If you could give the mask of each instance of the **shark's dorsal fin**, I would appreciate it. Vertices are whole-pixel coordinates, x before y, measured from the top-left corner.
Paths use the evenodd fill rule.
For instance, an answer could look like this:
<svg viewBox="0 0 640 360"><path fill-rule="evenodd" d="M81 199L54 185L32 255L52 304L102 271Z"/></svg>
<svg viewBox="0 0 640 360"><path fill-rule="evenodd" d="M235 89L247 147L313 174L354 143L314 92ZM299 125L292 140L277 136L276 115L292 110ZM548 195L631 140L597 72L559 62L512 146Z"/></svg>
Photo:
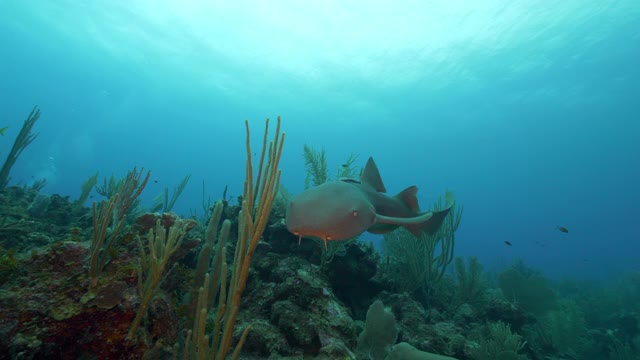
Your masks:
<svg viewBox="0 0 640 360"><path fill-rule="evenodd" d="M411 186L401 191L403 192L398 193L395 197L404 203L408 208L414 212L419 212L419 207L417 197L416 197L418 189L417 186Z"/></svg>
<svg viewBox="0 0 640 360"><path fill-rule="evenodd" d="M372 157L369 157L361 176L361 183L366 184L374 189L378 192L386 193L386 189L383 183L377 167Z"/></svg>

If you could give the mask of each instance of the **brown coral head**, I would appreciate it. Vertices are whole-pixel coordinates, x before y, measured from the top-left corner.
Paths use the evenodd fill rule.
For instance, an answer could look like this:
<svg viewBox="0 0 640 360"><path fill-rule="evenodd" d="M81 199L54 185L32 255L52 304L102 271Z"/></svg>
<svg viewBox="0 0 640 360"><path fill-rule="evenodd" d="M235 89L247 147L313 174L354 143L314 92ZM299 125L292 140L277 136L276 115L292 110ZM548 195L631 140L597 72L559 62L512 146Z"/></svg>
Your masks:
<svg viewBox="0 0 640 360"><path fill-rule="evenodd" d="M144 234L148 232L149 230L155 226L156 220L159 215L155 213L145 213L137 218L135 222L138 226L140 229L140 233Z"/></svg>
<svg viewBox="0 0 640 360"><path fill-rule="evenodd" d="M187 232L193 228L197 225L197 221L190 219L182 219L174 213L169 212L167 213L147 213L142 215L136 219L136 223L140 228L140 233L147 233L151 228L155 227L156 222L160 220L161 225L167 230L175 224L184 228Z"/></svg>

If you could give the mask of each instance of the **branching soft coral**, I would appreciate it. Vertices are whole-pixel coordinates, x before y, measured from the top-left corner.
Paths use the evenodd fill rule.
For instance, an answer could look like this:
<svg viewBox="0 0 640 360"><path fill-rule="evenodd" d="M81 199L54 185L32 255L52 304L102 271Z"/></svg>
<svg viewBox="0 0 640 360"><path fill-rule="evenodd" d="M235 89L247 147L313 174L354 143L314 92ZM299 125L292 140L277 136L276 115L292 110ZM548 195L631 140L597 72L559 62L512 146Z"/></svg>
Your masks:
<svg viewBox="0 0 640 360"><path fill-rule="evenodd" d="M316 150L305 144L304 149L304 156L306 172L305 183L305 189L306 189L320 185L328 181L328 168L324 149L320 150Z"/></svg>
<svg viewBox="0 0 640 360"><path fill-rule="evenodd" d="M9 175L11 169L22 152L39 134L32 134L32 129L40 115L40 110L35 106L25 121L18 135L15 140L11 150L0 170L0 190L4 189L7 186L10 179Z"/></svg>

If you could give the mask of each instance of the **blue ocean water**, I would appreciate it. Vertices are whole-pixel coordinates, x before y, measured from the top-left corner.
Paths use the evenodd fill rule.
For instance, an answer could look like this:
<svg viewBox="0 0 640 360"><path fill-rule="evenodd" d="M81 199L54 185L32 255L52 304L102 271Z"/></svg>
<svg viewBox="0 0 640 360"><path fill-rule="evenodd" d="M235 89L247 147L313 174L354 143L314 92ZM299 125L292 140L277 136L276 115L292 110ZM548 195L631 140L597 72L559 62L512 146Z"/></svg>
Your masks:
<svg viewBox="0 0 640 360"><path fill-rule="evenodd" d="M5 156L21 124L35 104L43 111L35 130L40 136L27 148L13 169L12 182L24 184L44 177L47 181L45 191L78 197L81 183L93 173L122 176L134 166L152 170L152 181L143 194L145 202L191 173L190 183L175 207L180 214L201 211L203 181L208 195L219 197L228 184L230 196L240 195L244 171L244 119L249 119L257 146L266 119L280 116L287 138L282 162L283 184L292 194L304 189L303 144L326 149L331 169L337 169L350 153L357 152L359 166L373 155L390 193L414 184L420 186L419 199L424 209L448 188L465 210L457 236L456 255L477 256L489 268L506 266L519 257L549 275L599 279L640 268L637 225L640 218L640 99L640 2L633 0L609 1L422 1L384 2L118 1L33 1L1 0L0 5L0 127L9 126L0 143L0 155ZM557 231L556 225L568 228L568 234Z"/></svg>

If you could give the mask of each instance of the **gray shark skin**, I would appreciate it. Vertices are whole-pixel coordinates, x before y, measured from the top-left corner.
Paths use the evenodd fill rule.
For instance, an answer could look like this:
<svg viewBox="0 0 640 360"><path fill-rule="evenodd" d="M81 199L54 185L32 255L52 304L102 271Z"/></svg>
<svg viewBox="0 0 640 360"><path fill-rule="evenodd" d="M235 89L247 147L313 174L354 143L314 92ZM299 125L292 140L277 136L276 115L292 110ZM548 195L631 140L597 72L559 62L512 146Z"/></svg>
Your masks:
<svg viewBox="0 0 640 360"><path fill-rule="evenodd" d="M394 196L388 196L374 160L370 156L362 173L360 181L349 179L328 182L306 190L292 198L287 209L286 222L289 231L299 237L316 237L322 239L326 247L327 241L350 239L367 231L378 234L384 234L402 225L418 237L423 233L432 234L438 230L454 203L452 194L447 192L445 209L435 212L420 212L416 195L418 190L416 186L411 186Z"/></svg>

